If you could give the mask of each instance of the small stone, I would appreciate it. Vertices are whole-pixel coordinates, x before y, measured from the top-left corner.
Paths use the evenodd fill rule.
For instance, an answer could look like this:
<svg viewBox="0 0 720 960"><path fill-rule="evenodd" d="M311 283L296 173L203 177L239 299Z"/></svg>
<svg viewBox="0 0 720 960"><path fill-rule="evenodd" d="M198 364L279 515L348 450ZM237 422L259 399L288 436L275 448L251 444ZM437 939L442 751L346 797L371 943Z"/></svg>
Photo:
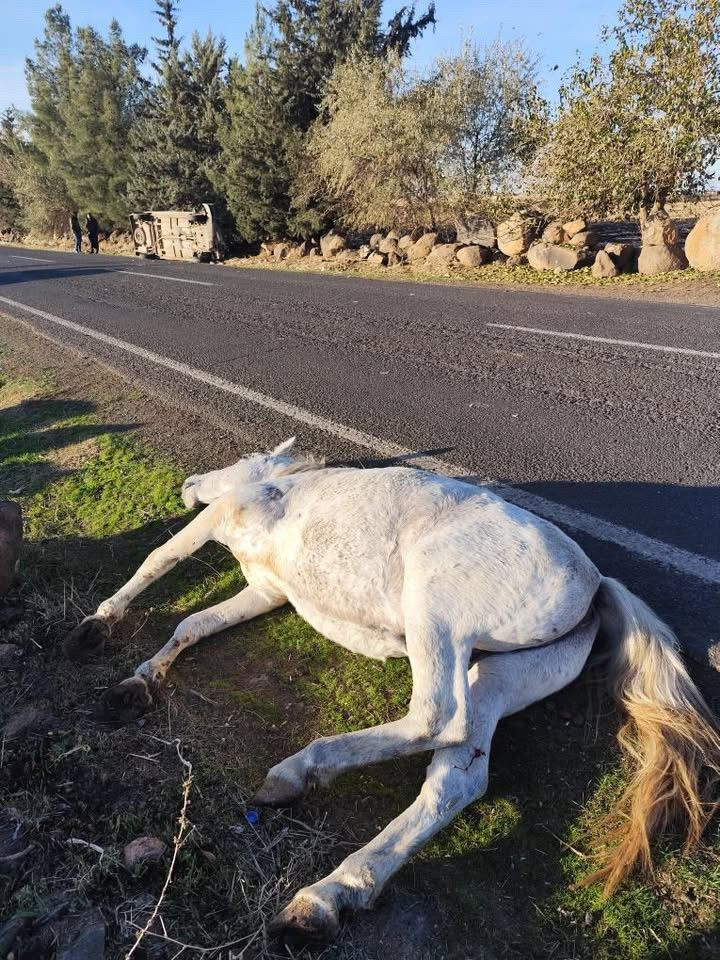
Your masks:
<svg viewBox="0 0 720 960"><path fill-rule="evenodd" d="M157 837L146 836L135 839L126 845L123 852L125 866L129 869L133 869L142 864L159 862L163 857L167 849L167 845Z"/></svg>
<svg viewBox="0 0 720 960"><path fill-rule="evenodd" d="M460 246L457 242L434 245L427 257L428 266L439 267L448 267L455 259L457 251Z"/></svg>
<svg viewBox="0 0 720 960"><path fill-rule="evenodd" d="M553 221L547 226L543 232L542 237L543 242L547 243L560 245L566 242L568 238L565 233L562 223L559 221Z"/></svg>
<svg viewBox="0 0 720 960"><path fill-rule="evenodd" d="M105 952L105 942L106 930L105 923L99 910L95 909L67 919L58 924L56 960L103 960Z"/></svg>
<svg viewBox="0 0 720 960"><path fill-rule="evenodd" d="M661 207L655 206L649 211L642 210L640 214L640 224L643 246L674 246L680 242L676 226L665 209Z"/></svg>
<svg viewBox="0 0 720 960"><path fill-rule="evenodd" d="M497 238L497 245L502 252L511 257L525 254L538 234L539 220L537 216L518 212L506 220L498 224L496 232Z"/></svg>
<svg viewBox="0 0 720 960"><path fill-rule="evenodd" d="M591 271L594 278L612 278L618 276L620 271L610 254L604 250L600 250L596 255Z"/></svg>
<svg viewBox="0 0 720 960"><path fill-rule="evenodd" d="M568 238L571 238L575 235L587 229L587 223L582 217L574 220L567 222L562 225L564 231Z"/></svg>
<svg viewBox="0 0 720 960"><path fill-rule="evenodd" d="M388 234L380 243L377 248L378 252L388 254L398 251L398 239L392 234Z"/></svg>
<svg viewBox="0 0 720 960"><path fill-rule="evenodd" d="M344 237L331 230L329 233L321 237L320 243L321 251L323 258L327 260L332 259L342 250L346 249L346 242Z"/></svg>
<svg viewBox="0 0 720 960"><path fill-rule="evenodd" d="M630 243L615 242L605 244L604 250L610 255L620 272L630 272L634 267L634 262L638 251L634 244Z"/></svg>
<svg viewBox="0 0 720 960"><path fill-rule="evenodd" d="M410 246L406 250L408 260L412 262L427 257L430 253L437 239L437 233L429 232L424 234Z"/></svg>
<svg viewBox="0 0 720 960"><path fill-rule="evenodd" d="M348 248L340 251L335 258L336 263L343 263L348 264L357 262L361 259L357 251Z"/></svg>
<svg viewBox="0 0 720 960"><path fill-rule="evenodd" d="M584 231L580 231L572 236L568 241L571 246L575 248L592 247L597 243L597 238L596 234L589 230Z"/></svg>
<svg viewBox="0 0 720 960"><path fill-rule="evenodd" d="M40 705L29 705L10 718L6 724L3 733L8 740L19 738L26 735L47 733L53 721L47 709Z"/></svg>

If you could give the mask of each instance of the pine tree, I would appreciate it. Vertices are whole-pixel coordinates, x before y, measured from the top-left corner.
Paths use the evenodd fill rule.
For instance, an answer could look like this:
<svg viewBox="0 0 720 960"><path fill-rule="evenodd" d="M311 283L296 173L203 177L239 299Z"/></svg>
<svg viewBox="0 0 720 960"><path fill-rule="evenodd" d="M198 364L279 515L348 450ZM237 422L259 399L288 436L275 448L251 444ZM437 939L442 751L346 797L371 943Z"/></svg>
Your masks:
<svg viewBox="0 0 720 960"><path fill-rule="evenodd" d="M217 133L224 101L223 97L226 42L209 34L202 40L197 34L192 37L190 50L183 54L178 33L177 0L156 0L156 12L164 32L156 39L157 57L153 65L158 79L147 97L141 119L136 126L132 140L132 172L129 195L136 208L168 209L194 207L203 202L223 203L209 179L218 160L220 149Z"/></svg>
<svg viewBox="0 0 720 960"><path fill-rule="evenodd" d="M16 110L11 106L0 115L0 232L15 230L19 227L21 212L15 186L15 157L20 144L18 133L18 120Z"/></svg>
<svg viewBox="0 0 720 960"><path fill-rule="evenodd" d="M244 65L235 62L230 67L226 100L228 117L220 134L223 147L223 164L216 183L225 193L240 236L249 242L270 235L315 232L327 220L328 210L320 203L293 202L293 186L302 157L303 137L317 116L325 88L334 67L354 49L379 57L392 50L405 54L412 39L434 22L434 4L417 20L413 8L401 8L383 31L380 24L382 0L278 0L270 10L258 3L255 24L247 39Z"/></svg>
<svg viewBox="0 0 720 960"><path fill-rule="evenodd" d="M107 41L92 28L80 28L73 34L69 18L59 4L47 11L44 38L35 44L35 58L27 61L26 72L31 99L30 134L36 156L23 158L44 167L43 176L49 184L62 184L67 203L83 210L91 210L106 226L123 221L127 213L127 143L144 84L139 71L145 52L140 46L125 44L118 22L112 21Z"/></svg>

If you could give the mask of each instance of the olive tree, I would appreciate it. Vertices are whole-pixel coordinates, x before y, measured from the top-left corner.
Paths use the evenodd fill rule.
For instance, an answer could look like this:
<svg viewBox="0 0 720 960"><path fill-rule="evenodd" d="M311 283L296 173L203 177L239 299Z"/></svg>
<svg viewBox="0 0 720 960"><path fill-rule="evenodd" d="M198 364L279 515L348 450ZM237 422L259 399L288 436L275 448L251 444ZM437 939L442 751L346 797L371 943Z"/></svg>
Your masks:
<svg viewBox="0 0 720 960"><path fill-rule="evenodd" d="M720 0L624 0L615 25L602 31L607 54L596 53L587 65L577 65L561 90L560 103L547 146L541 154L536 169L547 196L559 210L597 216L630 214L656 203L662 205L669 197L695 195L707 185L720 154Z"/></svg>
<svg viewBox="0 0 720 960"><path fill-rule="evenodd" d="M372 59L356 55L338 66L331 77L319 117L310 132L307 147L308 156L301 182L305 191L331 197L342 220L349 226L436 225L464 212L487 212L489 207L505 201L518 184L523 169L537 148L547 110L536 89L534 62L519 44L497 44L482 50L468 43L457 56L436 61L422 76L411 72L401 58Z"/></svg>

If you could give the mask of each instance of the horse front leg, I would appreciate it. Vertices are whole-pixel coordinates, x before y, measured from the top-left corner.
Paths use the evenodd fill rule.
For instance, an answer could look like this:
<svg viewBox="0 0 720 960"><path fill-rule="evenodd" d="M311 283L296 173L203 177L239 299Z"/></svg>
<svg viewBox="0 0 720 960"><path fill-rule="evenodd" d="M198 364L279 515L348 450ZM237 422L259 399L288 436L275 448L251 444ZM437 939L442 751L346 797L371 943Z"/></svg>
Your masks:
<svg viewBox="0 0 720 960"><path fill-rule="evenodd" d="M105 714L126 722L136 718L152 705L154 693L163 681L171 665L183 650L204 638L282 606L286 601L286 597L278 595L269 598L248 586L238 594L205 610L190 615L180 622L169 641L149 660L138 666L133 675L105 692L102 701Z"/></svg>
<svg viewBox="0 0 720 960"><path fill-rule="evenodd" d="M63 651L69 658L81 662L101 653L110 634L112 625L121 618L132 600L150 585L172 569L179 562L194 553L205 543L214 538L214 533L218 518L216 506L212 505L203 511L167 542L151 552L128 582L114 594L100 604L94 614L87 617L64 638Z"/></svg>

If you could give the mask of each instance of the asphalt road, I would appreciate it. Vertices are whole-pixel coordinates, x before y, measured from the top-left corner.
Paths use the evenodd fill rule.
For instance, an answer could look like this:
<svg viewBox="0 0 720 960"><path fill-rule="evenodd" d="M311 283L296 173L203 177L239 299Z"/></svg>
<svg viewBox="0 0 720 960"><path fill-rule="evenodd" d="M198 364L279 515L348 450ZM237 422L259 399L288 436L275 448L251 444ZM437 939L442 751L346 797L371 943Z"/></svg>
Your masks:
<svg viewBox="0 0 720 960"><path fill-rule="evenodd" d="M150 261L0 247L0 310L61 342L97 357L176 405L233 428L252 422L269 443L291 432L329 457L365 458L406 450L435 451L436 466L509 485L508 496L558 522L583 545L604 573L622 578L676 628L697 665L698 675L720 711L720 678L708 665L720 660L720 315L715 308L487 288L436 285Z"/></svg>

